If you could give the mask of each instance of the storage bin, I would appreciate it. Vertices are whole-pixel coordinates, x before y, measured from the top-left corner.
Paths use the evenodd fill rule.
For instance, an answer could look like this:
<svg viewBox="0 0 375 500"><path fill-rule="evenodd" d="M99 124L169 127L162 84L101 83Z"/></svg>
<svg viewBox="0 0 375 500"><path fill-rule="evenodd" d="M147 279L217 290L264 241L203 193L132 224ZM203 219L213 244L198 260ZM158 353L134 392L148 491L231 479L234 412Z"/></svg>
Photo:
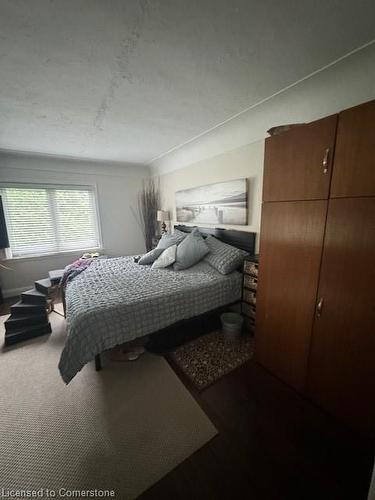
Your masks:
<svg viewBox="0 0 375 500"><path fill-rule="evenodd" d="M238 313L229 312L221 314L222 328L223 334L226 340L230 342L234 342L234 341L238 340L241 334L243 322L243 317Z"/></svg>
<svg viewBox="0 0 375 500"><path fill-rule="evenodd" d="M258 264L250 261L245 261L244 266L244 272L251 275L258 276Z"/></svg>
<svg viewBox="0 0 375 500"><path fill-rule="evenodd" d="M244 275L244 286L248 288L253 290L257 290L257 284L258 278L254 276L246 275Z"/></svg>

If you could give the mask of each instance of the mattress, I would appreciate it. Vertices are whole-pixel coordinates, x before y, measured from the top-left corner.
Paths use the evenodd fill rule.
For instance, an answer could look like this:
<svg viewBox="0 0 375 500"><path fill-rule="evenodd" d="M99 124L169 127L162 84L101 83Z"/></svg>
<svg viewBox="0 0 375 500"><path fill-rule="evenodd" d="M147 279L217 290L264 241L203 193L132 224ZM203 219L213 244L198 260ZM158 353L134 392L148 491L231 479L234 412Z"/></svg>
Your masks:
<svg viewBox="0 0 375 500"><path fill-rule="evenodd" d="M133 257L95 260L88 269L68 283L66 290L67 339L59 363L59 370L66 384L80 371L85 364L94 359L96 355L115 346L157 331L181 320L187 319L239 300L241 296L241 274L236 271L227 275L222 275L207 263L201 262L186 270L175 271L171 268L161 269L153 269L149 266L142 266L134 262Z"/></svg>

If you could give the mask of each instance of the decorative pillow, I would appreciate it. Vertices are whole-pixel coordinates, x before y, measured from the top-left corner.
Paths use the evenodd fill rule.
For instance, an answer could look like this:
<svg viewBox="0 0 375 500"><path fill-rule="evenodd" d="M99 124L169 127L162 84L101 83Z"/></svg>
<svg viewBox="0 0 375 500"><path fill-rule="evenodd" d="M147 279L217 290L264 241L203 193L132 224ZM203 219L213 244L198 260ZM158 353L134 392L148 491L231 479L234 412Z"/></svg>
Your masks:
<svg viewBox="0 0 375 500"><path fill-rule="evenodd" d="M154 263L152 264L151 269L156 269L165 268L169 266L175 262L177 245L173 245L164 250Z"/></svg>
<svg viewBox="0 0 375 500"><path fill-rule="evenodd" d="M184 232L177 230L175 230L173 234L168 233L164 233L161 238L156 248L166 249L167 248L173 245L179 245L186 237L188 233L184 233Z"/></svg>
<svg viewBox="0 0 375 500"><path fill-rule="evenodd" d="M145 254L138 260L138 264L142 265L146 265L151 264L159 257L164 250L165 249L159 248L154 248L154 249Z"/></svg>
<svg viewBox="0 0 375 500"><path fill-rule="evenodd" d="M209 251L209 249L204 240L198 229L195 229L178 245L176 253L176 261L174 264L174 269L175 271L186 269L192 266L201 260Z"/></svg>
<svg viewBox="0 0 375 500"><path fill-rule="evenodd" d="M205 242L210 251L205 257L204 260L205 261L222 274L228 274L238 268L242 264L244 257L249 254L244 251L222 242L211 235L206 238Z"/></svg>

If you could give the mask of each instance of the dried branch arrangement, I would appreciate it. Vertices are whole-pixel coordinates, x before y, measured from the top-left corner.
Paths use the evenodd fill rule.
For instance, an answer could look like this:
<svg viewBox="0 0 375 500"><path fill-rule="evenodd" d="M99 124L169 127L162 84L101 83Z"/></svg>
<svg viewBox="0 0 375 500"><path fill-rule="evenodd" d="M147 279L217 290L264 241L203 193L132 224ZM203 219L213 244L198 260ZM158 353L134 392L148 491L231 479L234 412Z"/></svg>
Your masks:
<svg viewBox="0 0 375 500"><path fill-rule="evenodd" d="M157 230L157 210L160 209L160 184L159 179L150 178L143 180L142 188L138 195L138 200L137 213L132 208L132 210L141 229L144 237L146 250L150 251L152 247L152 240L156 234Z"/></svg>

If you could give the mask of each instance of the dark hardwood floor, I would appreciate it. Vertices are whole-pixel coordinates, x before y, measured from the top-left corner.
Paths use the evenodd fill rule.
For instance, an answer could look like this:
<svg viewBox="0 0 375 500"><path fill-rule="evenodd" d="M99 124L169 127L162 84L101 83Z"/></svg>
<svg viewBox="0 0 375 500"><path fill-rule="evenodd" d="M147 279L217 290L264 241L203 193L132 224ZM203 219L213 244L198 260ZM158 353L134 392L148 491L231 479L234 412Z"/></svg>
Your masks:
<svg viewBox="0 0 375 500"><path fill-rule="evenodd" d="M218 435L141 496L141 500L164 499L260 499L264 500L283 499L324 499L337 500L350 499L357 500L366 499L372 470L374 445L372 441L352 433L308 402L253 361L248 362L199 394L180 374L185 384L219 431Z"/></svg>

